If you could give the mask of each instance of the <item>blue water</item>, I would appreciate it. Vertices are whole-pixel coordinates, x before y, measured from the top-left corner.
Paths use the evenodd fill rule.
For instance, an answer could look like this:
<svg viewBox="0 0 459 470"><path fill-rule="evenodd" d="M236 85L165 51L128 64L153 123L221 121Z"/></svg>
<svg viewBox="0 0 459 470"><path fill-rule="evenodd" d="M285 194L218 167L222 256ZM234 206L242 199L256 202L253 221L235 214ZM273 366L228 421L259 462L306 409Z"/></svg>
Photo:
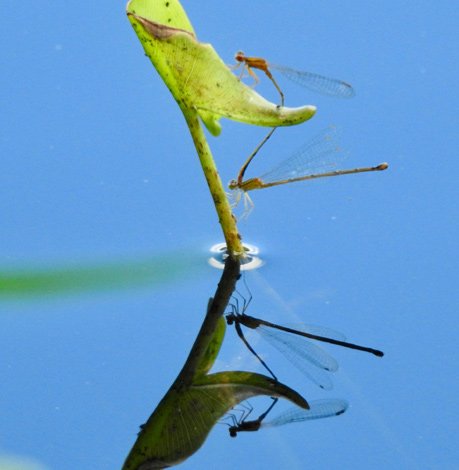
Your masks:
<svg viewBox="0 0 459 470"><path fill-rule="evenodd" d="M456 446L457 384L455 373L457 282L457 183L454 168L457 145L457 76L452 53L457 41L457 11L450 2L374 5L288 1L281 4L261 2L183 2L200 39L211 42L228 64L237 49L283 64L344 79L355 86L357 97L344 101L314 95L283 80L287 105L316 104L318 115L300 127L279 130L247 172L249 177L264 173L329 124L341 126L348 167L390 162L387 172L342 177L253 192L254 212L239 227L245 241L259 246L265 266L245 275L254 298L249 313L280 323L305 322L335 328L353 341L385 350L384 359L324 346L341 364L330 393L313 386L276 351L255 343L284 382L311 399L338 397L352 404L343 416L228 438L227 426L216 425L203 448L180 468L240 468L393 469L457 468ZM47 469L119 469L134 441L140 424L149 416L179 372L197 332L221 273L207 264L210 246L223 240L218 221L182 115L148 61L124 14L124 5L102 2L92 5L59 5L26 1L11 7L2 29L4 73L0 74L2 113L0 144L0 257L3 270L85 265L187 252L194 259L167 282L41 297L0 299L0 455L31 458ZM222 136L209 138L223 181L229 181L266 130L224 121ZM262 370L230 329L214 370ZM263 78L257 91L276 101L276 90ZM260 415L270 399L253 401Z"/></svg>

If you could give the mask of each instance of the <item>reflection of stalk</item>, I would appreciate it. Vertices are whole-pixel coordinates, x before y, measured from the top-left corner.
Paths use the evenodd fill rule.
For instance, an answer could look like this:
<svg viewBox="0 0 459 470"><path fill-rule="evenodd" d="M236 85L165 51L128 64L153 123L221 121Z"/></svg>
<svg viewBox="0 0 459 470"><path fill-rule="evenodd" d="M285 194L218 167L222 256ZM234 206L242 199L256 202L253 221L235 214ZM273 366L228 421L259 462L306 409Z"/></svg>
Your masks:
<svg viewBox="0 0 459 470"><path fill-rule="evenodd" d="M217 358L224 336L226 324L223 315L239 277L240 267L239 260L228 257L225 264L225 268L214 297L209 303L204 322L184 366L171 387L141 429L136 440L123 466L123 470L157 469L169 467L179 464L197 451L203 444L214 425L232 408L244 400L259 395L285 398L304 410L309 408L308 402L299 393L287 386L266 376L250 372L231 371L208 373Z"/></svg>
<svg viewBox="0 0 459 470"><path fill-rule="evenodd" d="M218 321L221 319L235 288L240 272L240 261L228 257L225 263L225 267L214 297L209 304L207 313L198 335L186 361L171 389L178 389L184 386L188 387L200 372L203 373L209 372L203 364L207 362L205 357L218 325Z"/></svg>
<svg viewBox="0 0 459 470"><path fill-rule="evenodd" d="M235 219L232 213L231 208L220 178L211 152L207 142L196 112L188 107L181 104L181 108L189 128L201 163L219 218L220 223L225 237L228 251L232 256L237 256L243 254L243 248L241 242L241 238L238 232Z"/></svg>

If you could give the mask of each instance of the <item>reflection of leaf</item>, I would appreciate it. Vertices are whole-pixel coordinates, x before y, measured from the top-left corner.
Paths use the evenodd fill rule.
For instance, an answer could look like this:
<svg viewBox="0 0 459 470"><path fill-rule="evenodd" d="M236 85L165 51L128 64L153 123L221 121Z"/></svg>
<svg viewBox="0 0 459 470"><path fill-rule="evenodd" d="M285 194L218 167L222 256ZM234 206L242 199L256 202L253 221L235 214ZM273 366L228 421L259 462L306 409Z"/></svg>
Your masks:
<svg viewBox="0 0 459 470"><path fill-rule="evenodd" d="M269 377L257 373L236 371L227 371L225 372L220 372L208 375L194 381L192 387L197 389L202 388L206 389L219 388L223 389L227 388L231 389L238 402L245 400L247 398L258 395L279 396L291 401L302 408L308 408L308 403L303 397L294 390L283 384Z"/></svg>
<svg viewBox="0 0 459 470"><path fill-rule="evenodd" d="M71 293L92 292L104 289L117 289L143 285L153 286L175 279L180 276L189 275L196 270L198 266L204 266L204 263L200 263L196 256L192 256L181 253L175 253L168 256L164 255L152 257L148 259L136 261L110 262L83 266L65 267L58 268L54 267L37 269L11 269L0 271L0 298L11 298L16 297L62 295Z"/></svg>
<svg viewBox="0 0 459 470"><path fill-rule="evenodd" d="M184 11L180 8L180 14L168 15L167 10L178 9L179 4L177 0L166 2L150 2L146 8L147 0L131 0L127 7L128 16L148 56L180 106L196 110L210 132L214 135L218 135L221 129L218 121L222 117L256 125L273 127L298 124L311 118L317 109L313 106L305 106L298 108L279 107L269 102L237 78L221 59L211 45L198 42Z"/></svg>
<svg viewBox="0 0 459 470"><path fill-rule="evenodd" d="M123 470L136 470L162 468L175 465L186 459L201 447L212 428L223 415L240 402L248 398L259 395L273 396L286 398L302 408L308 408L306 400L290 388L268 377L256 373L235 371L220 372L206 375L214 363L221 346L226 328L225 320L222 315L228 303L240 273L240 262L227 258L224 271L214 298L210 299L204 322L181 372L142 429L123 466Z"/></svg>
<svg viewBox="0 0 459 470"><path fill-rule="evenodd" d="M204 375L210 370L214 363L220 350L224 337L226 330L226 321L222 316L218 320L217 325L210 341L206 349L196 367L195 377L199 377L200 375Z"/></svg>
<svg viewBox="0 0 459 470"><path fill-rule="evenodd" d="M306 408L308 404L299 394L285 385L259 374L247 372L231 371L203 376L189 387L178 390L171 388L142 429L136 442L123 466L123 470L162 468L178 464L195 452L201 447L212 428L223 415L240 402L248 398L259 395L282 397L290 400L299 406Z"/></svg>

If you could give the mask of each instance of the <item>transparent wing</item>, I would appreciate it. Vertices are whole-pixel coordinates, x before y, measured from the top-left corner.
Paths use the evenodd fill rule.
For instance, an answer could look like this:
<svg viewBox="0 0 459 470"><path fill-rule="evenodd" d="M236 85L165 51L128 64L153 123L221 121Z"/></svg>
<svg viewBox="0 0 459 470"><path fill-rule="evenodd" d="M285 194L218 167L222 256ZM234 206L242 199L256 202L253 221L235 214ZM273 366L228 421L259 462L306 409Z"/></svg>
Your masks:
<svg viewBox="0 0 459 470"><path fill-rule="evenodd" d="M337 361L321 348L305 338L261 325L255 329L273 346L278 350L296 367L301 371L314 383L320 387L328 390L332 388L332 382L325 371L332 372L336 371L338 367Z"/></svg>
<svg viewBox="0 0 459 470"><path fill-rule="evenodd" d="M310 410L305 410L298 407L294 407L287 409L287 410L271 420L262 423L260 427L269 427L280 426L286 424L316 419L320 419L339 415L345 412L348 407L348 402L340 399L323 399L321 400L314 400L308 403L310 404Z"/></svg>
<svg viewBox="0 0 459 470"><path fill-rule="evenodd" d="M298 71L290 68L270 63L269 65L271 69L279 71L282 75L301 86L305 87L312 91L325 95L342 98L350 98L354 96L355 92L352 86L344 81L323 76L318 74L307 72Z"/></svg>
<svg viewBox="0 0 459 470"><path fill-rule="evenodd" d="M262 325L256 328L269 342L285 345L285 347L295 351L295 353L308 361L317 367L325 370L333 372L338 369L338 364L336 360L323 349L306 338L278 330Z"/></svg>
<svg viewBox="0 0 459 470"><path fill-rule="evenodd" d="M339 147L337 141L337 131L333 126L325 129L293 153L290 157L283 161L271 170L260 177L261 180L266 183L279 181L321 173L338 169L337 163L346 157Z"/></svg>

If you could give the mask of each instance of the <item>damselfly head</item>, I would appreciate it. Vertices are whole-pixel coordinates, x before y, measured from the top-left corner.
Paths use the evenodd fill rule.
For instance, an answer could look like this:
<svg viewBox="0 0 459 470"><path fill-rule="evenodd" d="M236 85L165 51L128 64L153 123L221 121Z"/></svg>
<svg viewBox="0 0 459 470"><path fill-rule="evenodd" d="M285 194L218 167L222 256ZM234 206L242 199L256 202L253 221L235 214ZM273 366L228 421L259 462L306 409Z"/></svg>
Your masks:
<svg viewBox="0 0 459 470"><path fill-rule="evenodd" d="M234 190L238 188L238 184L237 180L233 179L228 183L228 188L232 190Z"/></svg>
<svg viewBox="0 0 459 470"><path fill-rule="evenodd" d="M234 57L235 60L239 62L244 62L245 58L245 56L244 52L240 51L237 51Z"/></svg>

